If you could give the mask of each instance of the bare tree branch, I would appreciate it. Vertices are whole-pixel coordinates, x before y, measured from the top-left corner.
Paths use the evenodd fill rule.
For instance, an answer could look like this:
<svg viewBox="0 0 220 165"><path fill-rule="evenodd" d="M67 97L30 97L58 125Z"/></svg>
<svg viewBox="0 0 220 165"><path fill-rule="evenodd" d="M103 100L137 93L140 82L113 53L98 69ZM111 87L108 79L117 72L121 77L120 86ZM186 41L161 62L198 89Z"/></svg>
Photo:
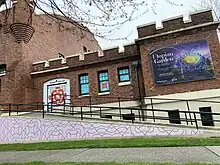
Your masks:
<svg viewBox="0 0 220 165"><path fill-rule="evenodd" d="M212 9L216 20L220 20L220 0L199 0L198 4L197 2L197 8L196 6L195 10L206 9Z"/></svg>
<svg viewBox="0 0 220 165"><path fill-rule="evenodd" d="M61 21L62 21L71 23L82 30L89 30L84 26L87 26L93 29L97 29L93 33L97 36L103 38L109 39L115 32L121 28L121 26L128 22L130 22L142 16L147 14L151 9L156 15L156 10L155 10L159 3L159 0L34 0L36 7L36 12L42 12L54 19L60 20L55 22L59 23ZM172 5L183 5L179 4L174 0L164 0L167 4ZM126 37L122 37L124 38L119 39L126 39ZM106 29L103 31L99 29ZM12 1L8 0L6 1Z"/></svg>

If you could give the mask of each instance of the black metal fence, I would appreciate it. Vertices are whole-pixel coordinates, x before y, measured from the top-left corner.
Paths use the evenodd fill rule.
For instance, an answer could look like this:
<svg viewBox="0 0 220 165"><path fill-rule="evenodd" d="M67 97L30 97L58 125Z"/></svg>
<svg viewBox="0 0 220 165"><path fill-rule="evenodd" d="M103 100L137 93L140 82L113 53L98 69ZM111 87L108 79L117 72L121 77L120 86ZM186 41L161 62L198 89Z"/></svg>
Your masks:
<svg viewBox="0 0 220 165"><path fill-rule="evenodd" d="M152 98L145 98L145 103L140 106L132 107L122 107L121 105L123 101L128 101L133 99L117 98L118 102L116 102L116 106L100 106L92 105L92 102L89 102L89 104L84 106L72 105L74 104L64 102L63 104L56 104L52 102L45 104L41 102L29 104L0 104L1 109L0 113L8 113L8 117L12 115L12 113L16 115L22 112L38 113L44 118L46 114L54 114L63 115L71 117L76 117L82 120L87 119L119 121L125 121L133 123L154 123L182 125L194 126L198 129L203 126L211 127L215 126L220 128L220 113L212 113L212 105L215 104L220 105L220 101L204 100L200 100L196 99L192 100L170 99ZM161 109L157 108L158 104L163 104L167 102L184 102L187 109L179 109L175 108L165 109L166 108ZM208 106L202 106L197 109L191 109L190 106L191 102L204 103Z"/></svg>
<svg viewBox="0 0 220 165"><path fill-rule="evenodd" d="M60 107L62 105L53 105L53 107L50 113L52 113L57 114L55 113L78 117L82 120L87 119L95 119L110 120L129 121L132 123L138 122L147 123L145 122L154 123L165 123L162 121L168 121L168 123L181 125L194 125L197 129L201 126L212 126L219 125L220 127L220 113L203 112L195 111L188 111L172 110L150 109L131 108L117 107L111 107L89 106L82 106L78 107L70 105L66 105L66 109L61 112L62 111L57 111L56 107Z"/></svg>

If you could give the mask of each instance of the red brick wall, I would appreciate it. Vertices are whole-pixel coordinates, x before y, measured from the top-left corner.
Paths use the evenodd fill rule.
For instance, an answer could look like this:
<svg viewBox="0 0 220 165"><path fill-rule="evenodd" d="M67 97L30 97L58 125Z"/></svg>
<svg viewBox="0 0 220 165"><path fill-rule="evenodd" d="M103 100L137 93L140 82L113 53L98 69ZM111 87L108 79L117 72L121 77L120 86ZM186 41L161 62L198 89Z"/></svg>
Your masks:
<svg viewBox="0 0 220 165"><path fill-rule="evenodd" d="M88 32L82 31L75 26L71 24L65 23L58 24L53 20L47 16L45 15L34 15L33 18L33 22L32 26L35 28L35 32L33 37L30 41L25 48L26 52L28 56L31 56L31 61L34 62L39 61L46 60L59 57L58 56L58 52L63 54L66 56L70 56L68 55L83 53L83 46L86 46L90 51L94 51L101 50L100 46L99 46L97 41L94 37L92 33Z"/></svg>
<svg viewBox="0 0 220 165"><path fill-rule="evenodd" d="M72 98L71 97L73 105L85 105L89 104L89 97L85 97L79 98L80 95L79 90L79 82L78 77L79 75L84 73L88 73L89 79L90 96L92 97L92 104L105 103L114 102L118 101L118 97L127 97L125 98L138 96L138 94L136 88L137 81L136 80L134 69L132 65L132 61L111 61L113 62L109 62L97 64L82 68L70 69L69 71L61 73L53 73L55 74L50 73L46 74L38 75L33 76L37 90L37 101L42 101L43 99L43 84L47 81L56 78L69 78L70 80L70 86L71 90L70 90ZM110 93L111 94L100 96L98 96L99 91L98 86L98 71L102 71L103 70L108 70L109 75ZM130 85L122 86L118 86L118 77L117 68L124 67L129 66L131 77L132 84ZM127 100L129 99L123 99L125 100L123 101Z"/></svg>
<svg viewBox="0 0 220 165"><path fill-rule="evenodd" d="M189 30L184 32L172 34L151 39L140 42L140 47L142 67L145 87L145 91L147 96L152 96L170 94L185 92L203 90L220 88L220 83L219 79L220 75L220 55L219 42L216 31L218 25L213 25L211 26L207 26L202 28L198 28L193 30ZM178 44L192 41L196 41L199 40L207 40L209 45L215 70L216 76L218 78L208 80L196 81L185 83L178 83L170 85L154 86L152 71L151 66L150 55L149 57L150 50L157 48L169 46L174 44Z"/></svg>
<svg viewBox="0 0 220 165"><path fill-rule="evenodd" d="M101 49L94 37L90 32L82 32L85 34L81 38L81 31L77 28L67 23L62 23L60 27L52 20L45 15L33 15L33 22L32 26L35 28L35 32L32 38L28 44L20 43L16 43L14 36L10 32L9 26L8 28L8 33L4 34L4 29L0 26L0 49L2 53L0 55L0 64L7 64L7 71L6 75L0 77L1 83L1 88L0 103L28 103L32 102L36 100L35 93L38 89L34 85L34 81L31 77L30 74L32 70L32 63L36 61L40 61L58 57L58 52L63 53L65 56L83 52L83 46L86 46L90 51L95 50L99 50ZM16 18L15 16L17 22L24 20L24 13L16 13L21 11L22 6L18 5L15 10ZM9 16L7 24L11 25L12 21L12 10L10 10ZM2 21L4 17L4 12L2 12L1 19Z"/></svg>

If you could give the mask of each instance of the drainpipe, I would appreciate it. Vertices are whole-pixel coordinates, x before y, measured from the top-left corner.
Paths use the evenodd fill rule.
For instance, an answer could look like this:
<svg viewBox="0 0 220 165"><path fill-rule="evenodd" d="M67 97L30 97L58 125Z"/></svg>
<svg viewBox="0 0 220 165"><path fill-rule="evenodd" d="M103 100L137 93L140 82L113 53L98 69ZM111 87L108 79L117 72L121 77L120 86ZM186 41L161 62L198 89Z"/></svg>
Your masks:
<svg viewBox="0 0 220 165"><path fill-rule="evenodd" d="M139 76L138 72L140 68L140 64L139 61L134 61L133 64L135 67L136 78L137 82L138 90L139 100L139 104L140 108L144 107L142 105L142 97L141 93L140 84Z"/></svg>

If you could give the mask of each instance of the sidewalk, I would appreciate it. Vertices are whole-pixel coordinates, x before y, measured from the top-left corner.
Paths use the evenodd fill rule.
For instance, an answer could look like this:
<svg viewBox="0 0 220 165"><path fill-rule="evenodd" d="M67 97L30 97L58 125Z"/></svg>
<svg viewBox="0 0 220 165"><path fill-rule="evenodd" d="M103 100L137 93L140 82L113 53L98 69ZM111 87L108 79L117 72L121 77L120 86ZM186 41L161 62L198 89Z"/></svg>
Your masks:
<svg viewBox="0 0 220 165"><path fill-rule="evenodd" d="M220 146L214 146L212 147L166 147L160 148L162 147L148 148L119 148L87 149L54 150L46 151L20 151L4 152L0 152L0 159L1 163L20 163L37 161L50 162L150 162L160 162L164 163L168 162L179 163L190 163L194 162L203 163L220 163Z"/></svg>

